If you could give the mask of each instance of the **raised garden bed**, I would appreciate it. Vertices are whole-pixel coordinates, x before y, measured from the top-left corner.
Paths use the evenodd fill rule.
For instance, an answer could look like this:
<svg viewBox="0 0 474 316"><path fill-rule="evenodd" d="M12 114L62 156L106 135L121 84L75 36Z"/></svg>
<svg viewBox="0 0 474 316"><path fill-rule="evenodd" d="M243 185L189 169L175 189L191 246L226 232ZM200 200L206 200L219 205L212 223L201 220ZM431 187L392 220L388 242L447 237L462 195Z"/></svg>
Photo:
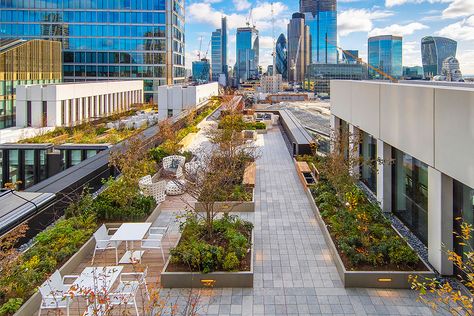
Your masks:
<svg viewBox="0 0 474 316"><path fill-rule="evenodd" d="M214 209L219 212L254 212L255 210L254 189L252 189L252 197L251 201L225 201L215 202ZM195 206L195 212L205 212L204 204L196 201Z"/></svg>
<svg viewBox="0 0 474 316"><path fill-rule="evenodd" d="M182 267L171 264L171 255L168 259L161 273L161 285L165 288L206 288L210 287L217 288L232 288L253 287L254 269L253 265L254 247L254 236L252 230L251 237L251 247L245 258L245 265L248 270L240 271L217 271L206 273L185 271ZM181 238L177 241L179 246Z"/></svg>
<svg viewBox="0 0 474 316"><path fill-rule="evenodd" d="M384 267L376 267L368 265L363 265L357 268L348 269L350 264L345 256L340 254L340 251L333 240L333 236L322 217L309 188L306 188L305 191L322 232L335 264L344 287L373 288L408 289L412 287L409 281L409 275L418 275L427 278L432 278L436 275L431 268L424 262L422 258L418 256L419 261L414 269L398 269L393 265L388 265ZM394 227L392 227L393 231L401 237Z"/></svg>

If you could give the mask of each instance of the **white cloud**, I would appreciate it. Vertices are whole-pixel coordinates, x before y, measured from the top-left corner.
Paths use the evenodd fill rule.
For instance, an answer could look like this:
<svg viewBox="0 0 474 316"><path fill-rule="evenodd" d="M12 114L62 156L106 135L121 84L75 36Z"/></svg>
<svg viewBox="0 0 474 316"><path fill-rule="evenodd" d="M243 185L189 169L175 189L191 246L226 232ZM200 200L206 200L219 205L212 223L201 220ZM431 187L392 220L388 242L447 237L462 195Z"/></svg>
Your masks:
<svg viewBox="0 0 474 316"><path fill-rule="evenodd" d="M232 29L245 26L248 18L248 14L243 14L236 13L226 14L213 8L210 3L204 3L203 2L190 4L187 9L187 22L192 23L199 23L210 24L216 27L220 26L221 17L226 16L228 21L228 28ZM252 12L252 23L255 24L258 30L268 30L272 28L271 19L271 3L267 2L261 2L256 5ZM282 29L286 29L286 25L288 22L286 15L288 11L288 7L280 2L275 2L273 5L274 15L276 21L283 21L276 24L276 32Z"/></svg>
<svg viewBox="0 0 474 316"><path fill-rule="evenodd" d="M235 8L237 11L241 11L249 9L251 7L251 3L247 0L233 0L233 5L234 3Z"/></svg>
<svg viewBox="0 0 474 316"><path fill-rule="evenodd" d="M458 55L458 59L460 63L460 67L461 71L464 75L474 75L474 50L465 50L467 51L463 51L459 54Z"/></svg>
<svg viewBox="0 0 474 316"><path fill-rule="evenodd" d="M369 32L369 36L388 35L394 35L403 36L410 35L419 30L428 29L429 27L421 23L417 22L413 22L405 25L393 24L389 26L381 28L375 28Z"/></svg>
<svg viewBox="0 0 474 316"><path fill-rule="evenodd" d="M436 32L436 34L450 38L460 41L474 41L474 14L468 18L462 20L449 25Z"/></svg>
<svg viewBox="0 0 474 316"><path fill-rule="evenodd" d="M393 15L393 13L388 11L381 11L379 10L373 11L365 9L349 9L341 12L338 16L338 32L340 36L346 36L352 33L359 32L366 32L370 31L373 27L373 21L383 19L389 17Z"/></svg>
<svg viewBox="0 0 474 316"><path fill-rule="evenodd" d="M433 3L448 3L454 1L452 0L385 0L385 5L386 7L390 7L402 5L407 4L419 4L424 2ZM460 0L463 1L470 1L468 0Z"/></svg>
<svg viewBox="0 0 474 316"><path fill-rule="evenodd" d="M455 0L443 11L442 16L444 18L457 18L472 15L474 14L474 1L472 0Z"/></svg>
<svg viewBox="0 0 474 316"><path fill-rule="evenodd" d="M419 66L422 64L421 59L420 42L410 41L408 42L404 42L403 45L403 65L406 66Z"/></svg>

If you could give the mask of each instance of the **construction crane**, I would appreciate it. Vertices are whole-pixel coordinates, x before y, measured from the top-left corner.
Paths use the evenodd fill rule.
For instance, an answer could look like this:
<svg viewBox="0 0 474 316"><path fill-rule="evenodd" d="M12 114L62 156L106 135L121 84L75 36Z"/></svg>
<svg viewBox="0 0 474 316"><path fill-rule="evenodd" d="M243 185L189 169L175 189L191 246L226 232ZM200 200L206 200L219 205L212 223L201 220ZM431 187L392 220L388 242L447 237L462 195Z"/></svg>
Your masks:
<svg viewBox="0 0 474 316"><path fill-rule="evenodd" d="M206 53L205 51L204 59L207 59L207 56L209 52L209 49L211 45L212 37L209 41L208 45L207 46Z"/></svg>
<svg viewBox="0 0 474 316"><path fill-rule="evenodd" d="M274 83L275 82L276 72L276 47L275 28L274 5L272 0L271 7L271 13L272 31L273 50L272 52L273 60L273 66L272 75L274 79Z"/></svg>
<svg viewBox="0 0 474 316"><path fill-rule="evenodd" d="M358 62L359 63L361 63L365 65L382 76L388 79L393 83L398 83L398 79L395 78L383 71L378 68L373 66L367 62L366 62L361 58L354 55L350 52L344 49L333 43L330 43L326 38L326 42L330 45L334 46L335 47Z"/></svg>
<svg viewBox="0 0 474 316"><path fill-rule="evenodd" d="M202 60L201 59L201 52L202 44L203 36L200 36L200 40L199 49L197 55L198 57L198 61Z"/></svg>
<svg viewBox="0 0 474 316"><path fill-rule="evenodd" d="M251 25L253 11L254 5L253 2L250 8L248 17L246 23L247 27L250 27ZM255 24L253 23L252 22L252 27L255 28Z"/></svg>

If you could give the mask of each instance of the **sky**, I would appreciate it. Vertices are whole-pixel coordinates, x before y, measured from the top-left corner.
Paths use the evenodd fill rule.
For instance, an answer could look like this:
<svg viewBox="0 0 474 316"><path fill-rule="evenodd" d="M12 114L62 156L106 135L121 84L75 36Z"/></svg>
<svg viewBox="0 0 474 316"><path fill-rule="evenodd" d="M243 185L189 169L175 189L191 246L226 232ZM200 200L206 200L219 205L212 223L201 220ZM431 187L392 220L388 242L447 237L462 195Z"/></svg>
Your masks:
<svg viewBox="0 0 474 316"><path fill-rule="evenodd" d="M458 41L457 57L460 61L461 71L466 75L474 75L474 0L338 0L338 45L345 49L359 49L359 56L366 60L367 54L367 38L373 35L390 34L403 36L403 66L421 65L420 41L423 36L436 35L448 37ZM293 13L299 10L299 0L281 0L273 2L274 29L272 25L271 0L186 0L186 67L190 69L192 61L197 60L202 36L201 52L203 57L208 49L208 58L211 58L210 45L211 32L220 27L220 18L227 15L229 32L229 60L228 64L232 66L235 62L235 40L236 28L245 26L249 18L249 10L253 7L251 20L260 32L260 64L265 67L272 62L273 32L276 40L281 33L286 34L287 24Z"/></svg>

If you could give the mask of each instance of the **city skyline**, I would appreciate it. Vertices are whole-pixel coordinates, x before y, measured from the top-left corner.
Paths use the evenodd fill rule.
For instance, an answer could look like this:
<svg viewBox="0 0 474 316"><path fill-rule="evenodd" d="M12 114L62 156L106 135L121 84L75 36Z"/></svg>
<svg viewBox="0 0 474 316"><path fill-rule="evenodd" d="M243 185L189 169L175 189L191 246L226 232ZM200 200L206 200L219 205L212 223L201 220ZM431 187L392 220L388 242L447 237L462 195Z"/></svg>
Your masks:
<svg viewBox="0 0 474 316"><path fill-rule="evenodd" d="M421 66L421 40L425 35L444 36L458 41L458 57L464 74L474 74L474 3L458 0L339 0L337 5L338 15L338 43L345 49L359 50L360 57L367 61L367 40L369 36L388 34L403 36L403 66ZM248 0L235 0L231 3L218 0L187 1L187 39L204 36L204 41L209 40L211 32L219 25L221 16L227 16L229 27L229 65L233 65L235 61L235 40L236 28L245 26L249 15L249 9L253 6L252 19L260 33L260 64L264 67L272 63L271 55L273 42L271 20L271 2L259 2ZM293 13L299 11L299 1L285 1L274 2L275 22L275 41L282 32L286 37L286 26ZM196 53L199 45L198 41L187 41L187 69L192 61L196 60Z"/></svg>

